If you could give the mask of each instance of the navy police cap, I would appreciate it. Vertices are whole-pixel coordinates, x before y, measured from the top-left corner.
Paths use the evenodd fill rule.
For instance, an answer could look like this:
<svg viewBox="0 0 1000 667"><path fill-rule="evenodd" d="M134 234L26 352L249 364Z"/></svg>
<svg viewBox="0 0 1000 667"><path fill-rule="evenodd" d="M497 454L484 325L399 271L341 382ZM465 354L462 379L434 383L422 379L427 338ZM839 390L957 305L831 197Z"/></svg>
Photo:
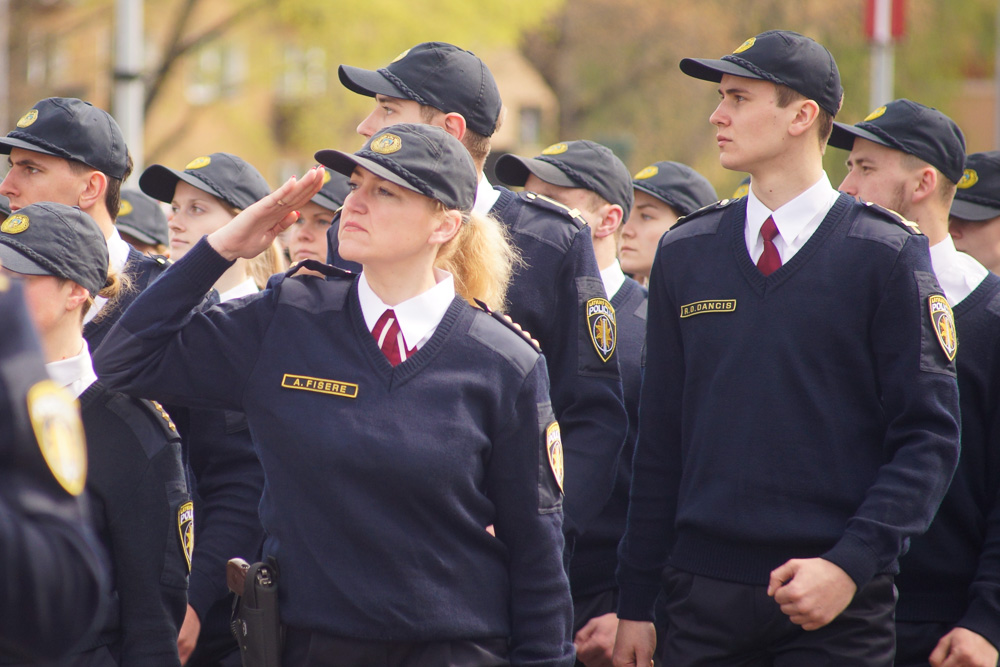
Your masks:
<svg viewBox="0 0 1000 667"><path fill-rule="evenodd" d="M703 176L687 165L678 162L660 161L644 168L635 175L632 184L634 188L659 199L673 208L679 216L685 216L718 200L715 189Z"/></svg>
<svg viewBox="0 0 1000 667"><path fill-rule="evenodd" d="M168 203L172 202L177 182L181 181L210 194L237 209L243 210L272 192L269 185L257 169L238 156L223 151L196 158L187 164L182 172L157 164L148 167L140 177L139 184L142 191L155 199Z"/></svg>
<svg viewBox="0 0 1000 667"><path fill-rule="evenodd" d="M950 214L959 219L971 221L986 221L1000 216L1000 151L990 151L971 154L967 157L963 174L958 183Z"/></svg>
<svg viewBox="0 0 1000 667"><path fill-rule="evenodd" d="M829 142L832 146L846 150L852 150L855 138L861 138L914 156L935 167L954 183L958 183L962 177L965 166L965 139L957 124L938 110L906 99L897 99L873 111L862 121L854 125L835 123Z"/></svg>
<svg viewBox="0 0 1000 667"><path fill-rule="evenodd" d="M497 177L502 183L513 186L524 186L530 173L549 184L563 187L585 189L596 193L610 203L620 205L624 212L623 220L628 220L634 200L631 175L620 159L608 148L596 142L585 140L558 142L546 148L536 158L525 158L511 154L502 155L497 161L494 168Z"/></svg>
<svg viewBox="0 0 1000 667"><path fill-rule="evenodd" d="M358 152L352 154L334 150L321 150L314 155L317 161L333 170L349 176L356 167L361 167L388 181L443 203L447 208L470 212L475 201L478 177L470 154L458 140L439 127L427 125L397 124L375 133Z"/></svg>
<svg viewBox="0 0 1000 667"><path fill-rule="evenodd" d="M809 99L813 100L822 108L834 116L839 112L843 95L843 90L837 65L831 53L817 42L796 32L781 30L770 30L748 39L732 53L718 60L685 58L680 63L680 68L685 74L696 78L720 83L723 74L765 80L789 87Z"/></svg>
<svg viewBox="0 0 1000 667"><path fill-rule="evenodd" d="M9 154L12 148L19 148L80 162L113 178L123 179L129 168L129 159L123 133L114 118L105 111L79 99L51 97L38 102L17 121L16 128L0 139L0 153Z"/></svg>
<svg viewBox="0 0 1000 667"><path fill-rule="evenodd" d="M107 242L96 222L79 208L51 202L39 202L20 209L0 223L0 262L5 268L18 274L52 276L72 281L87 289L91 296L97 295L107 282L109 259Z"/></svg>
<svg viewBox="0 0 1000 667"><path fill-rule="evenodd" d="M331 211L335 211L341 207L350 191L349 179L343 174L324 168L323 185L318 193L310 200L316 204Z"/></svg>
<svg viewBox="0 0 1000 667"><path fill-rule="evenodd" d="M398 56L386 67L373 71L346 65L339 66L339 77L343 85L354 92L371 97L379 95L415 101L422 105L434 107L445 113L460 113L465 119L468 127L477 133L489 137L494 134L502 106L499 90L492 74L483 61L472 53L450 44L439 42L425 42L412 47Z"/></svg>
<svg viewBox="0 0 1000 667"><path fill-rule="evenodd" d="M167 219L160 202L133 188L123 188L121 192L121 206L114 224L121 231L144 243L152 245L165 245L169 243Z"/></svg>

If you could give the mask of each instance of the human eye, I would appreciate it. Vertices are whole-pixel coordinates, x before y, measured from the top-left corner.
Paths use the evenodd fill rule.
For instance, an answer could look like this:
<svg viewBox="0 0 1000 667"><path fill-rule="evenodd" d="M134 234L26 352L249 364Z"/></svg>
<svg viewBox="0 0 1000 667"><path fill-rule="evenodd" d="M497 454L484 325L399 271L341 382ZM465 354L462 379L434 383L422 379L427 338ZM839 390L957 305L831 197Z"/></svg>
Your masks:
<svg viewBox="0 0 1000 667"><path fill-rule="evenodd" d="M349 190L353 192L359 188L359 184L353 180L348 183Z"/></svg>
<svg viewBox="0 0 1000 667"><path fill-rule="evenodd" d="M385 197L395 197L395 192L381 185L378 189L378 195Z"/></svg>

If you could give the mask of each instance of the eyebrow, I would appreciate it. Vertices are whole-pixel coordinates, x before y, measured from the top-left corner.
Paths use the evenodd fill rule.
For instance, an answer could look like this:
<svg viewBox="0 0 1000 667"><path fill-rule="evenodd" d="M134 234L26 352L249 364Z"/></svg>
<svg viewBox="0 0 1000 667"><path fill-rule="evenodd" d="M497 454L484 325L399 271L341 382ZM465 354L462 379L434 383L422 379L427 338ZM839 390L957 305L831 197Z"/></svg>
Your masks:
<svg viewBox="0 0 1000 667"><path fill-rule="evenodd" d="M720 95L727 94L749 94L750 90L737 87L731 87L724 90L720 87L718 91Z"/></svg>
<svg viewBox="0 0 1000 667"><path fill-rule="evenodd" d="M380 94L376 94L375 99L380 104L394 104L398 105L400 101L399 98L392 97Z"/></svg>

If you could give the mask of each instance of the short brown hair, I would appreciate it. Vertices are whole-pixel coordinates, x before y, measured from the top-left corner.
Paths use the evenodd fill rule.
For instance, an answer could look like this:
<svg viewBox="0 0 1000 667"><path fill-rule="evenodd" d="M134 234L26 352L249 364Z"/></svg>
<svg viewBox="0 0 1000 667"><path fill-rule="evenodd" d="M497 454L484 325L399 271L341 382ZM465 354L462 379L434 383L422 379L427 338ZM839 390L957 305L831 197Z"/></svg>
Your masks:
<svg viewBox="0 0 1000 667"><path fill-rule="evenodd" d="M834 116L819 106L816 124L821 148L826 145L832 132ZM774 84L776 91L776 105L780 108L785 108L790 104L794 102L807 99L804 95L789 87L781 84Z"/></svg>
<svg viewBox="0 0 1000 667"><path fill-rule="evenodd" d="M491 150L491 138L467 128L462 142L469 152L476 165L483 165ZM421 105L420 109L421 117L424 123L431 124L441 114L445 113L435 107L427 105ZM503 109L494 128L494 134L502 124L505 114Z"/></svg>
<svg viewBox="0 0 1000 667"><path fill-rule="evenodd" d="M115 178L109 175L105 174L108 181L105 197L105 205L108 213L113 221L117 218L121 205L121 190L123 182L128 179L134 167L134 163L130 154L127 154L127 164L122 178ZM66 159L71 169L76 174L81 174L88 171L100 171L90 166L77 160Z"/></svg>

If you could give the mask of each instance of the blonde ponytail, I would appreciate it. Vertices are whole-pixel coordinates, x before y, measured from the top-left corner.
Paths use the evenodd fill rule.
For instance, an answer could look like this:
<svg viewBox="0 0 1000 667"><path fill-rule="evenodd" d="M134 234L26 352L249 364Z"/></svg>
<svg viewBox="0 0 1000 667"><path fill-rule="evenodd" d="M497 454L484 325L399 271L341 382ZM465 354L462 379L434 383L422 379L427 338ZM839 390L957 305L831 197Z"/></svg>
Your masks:
<svg viewBox="0 0 1000 667"><path fill-rule="evenodd" d="M502 312L506 310L506 294L509 282L515 269L521 265L522 261L504 226L494 218L477 212L463 214L463 223L455 237L441 247L434 266L451 273L454 277L456 292L472 304L477 299L487 304L491 310Z"/></svg>
<svg viewBox="0 0 1000 667"><path fill-rule="evenodd" d="M263 290L272 275L286 271L288 267L279 241L275 239L270 246L258 255L247 262L247 271L259 289Z"/></svg>
<svg viewBox="0 0 1000 667"><path fill-rule="evenodd" d="M94 317L93 321L98 322L109 312L114 309L114 301L133 290L133 286L130 277L123 272L118 272L109 264L106 282L97 295L89 295L81 311L82 318L95 304L94 297L99 296L108 300L106 306Z"/></svg>

